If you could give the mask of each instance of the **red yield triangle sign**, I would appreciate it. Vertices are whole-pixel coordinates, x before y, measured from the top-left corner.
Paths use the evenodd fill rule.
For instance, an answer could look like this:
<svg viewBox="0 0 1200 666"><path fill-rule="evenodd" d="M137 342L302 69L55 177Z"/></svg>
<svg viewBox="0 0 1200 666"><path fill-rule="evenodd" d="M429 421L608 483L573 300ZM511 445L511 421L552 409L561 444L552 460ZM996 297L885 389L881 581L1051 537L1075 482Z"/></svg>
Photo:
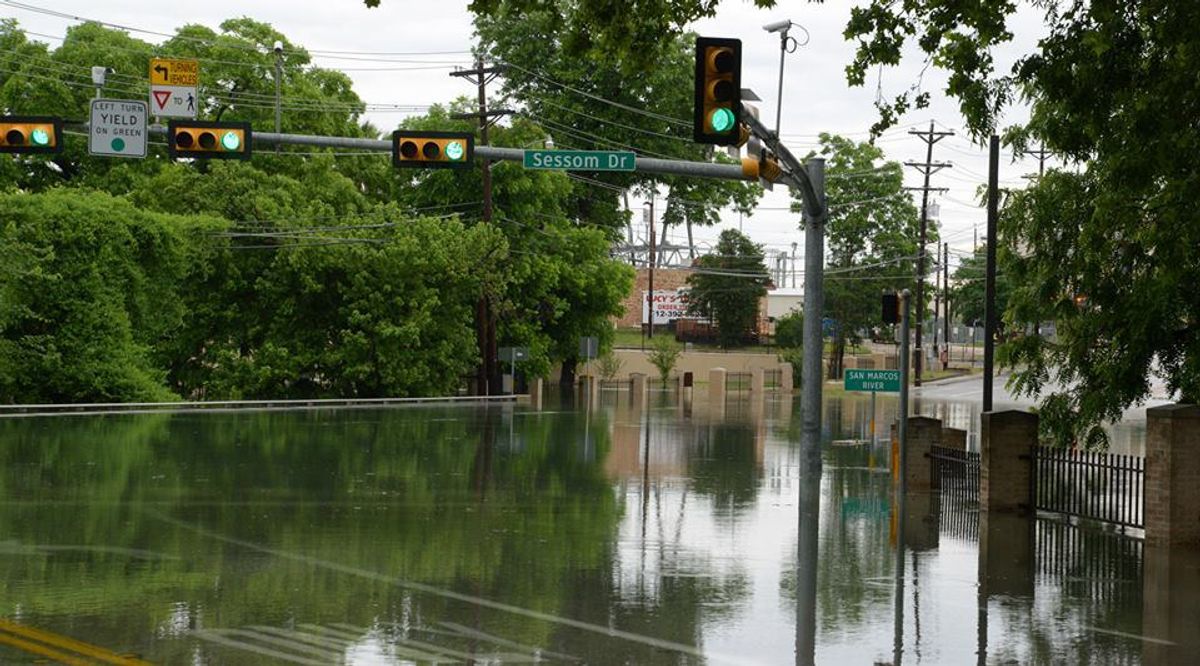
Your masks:
<svg viewBox="0 0 1200 666"><path fill-rule="evenodd" d="M171 91L153 90L153 95L157 103L160 110L165 109L165 104L169 101L172 94Z"/></svg>

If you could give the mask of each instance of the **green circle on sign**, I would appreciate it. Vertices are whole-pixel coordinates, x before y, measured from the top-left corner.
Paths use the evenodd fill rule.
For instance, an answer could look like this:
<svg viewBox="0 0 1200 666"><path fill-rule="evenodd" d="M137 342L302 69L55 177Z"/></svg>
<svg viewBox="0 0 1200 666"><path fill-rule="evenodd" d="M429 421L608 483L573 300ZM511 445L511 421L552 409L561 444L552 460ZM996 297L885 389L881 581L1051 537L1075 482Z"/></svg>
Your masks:
<svg viewBox="0 0 1200 666"><path fill-rule="evenodd" d="M41 128L32 130L31 137L32 143L38 146L47 146L50 142L50 137L47 131Z"/></svg>
<svg viewBox="0 0 1200 666"><path fill-rule="evenodd" d="M221 141L223 147L229 151L234 151L239 149L240 145L240 138L235 132L227 132L222 136Z"/></svg>
<svg viewBox="0 0 1200 666"><path fill-rule="evenodd" d="M719 133L724 133L729 131L734 127L735 121L734 113L730 109L724 108L718 108L713 111L710 116L710 125L713 131Z"/></svg>
<svg viewBox="0 0 1200 666"><path fill-rule="evenodd" d="M117 137L119 138L114 138L111 142L111 146L113 150L117 152L123 152L126 146L124 139Z"/></svg>
<svg viewBox="0 0 1200 666"><path fill-rule="evenodd" d="M452 141L447 144L445 148L445 155L452 161L459 161L463 159L465 155L465 151L462 142L456 141Z"/></svg>

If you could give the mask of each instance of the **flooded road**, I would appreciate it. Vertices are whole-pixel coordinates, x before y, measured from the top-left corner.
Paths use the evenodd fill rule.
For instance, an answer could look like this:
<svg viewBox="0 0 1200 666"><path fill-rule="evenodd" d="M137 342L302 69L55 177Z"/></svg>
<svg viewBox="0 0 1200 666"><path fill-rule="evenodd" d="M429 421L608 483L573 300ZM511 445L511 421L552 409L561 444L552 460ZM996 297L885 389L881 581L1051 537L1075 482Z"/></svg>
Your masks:
<svg viewBox="0 0 1200 666"><path fill-rule="evenodd" d="M894 416L894 400L879 398L876 443L870 443L869 401L860 397L831 398L826 404L821 476L801 474L799 403L776 395L757 401L733 394L722 407L660 391L634 402L627 391L606 390L591 406L566 401L536 412L524 406L449 405L368 409L38 417L0 420L0 577L0 663L189 663L194 664L611 663L1184 663L1193 646L1178 644L1178 624L1194 623L1200 584L1192 559L1172 567L1165 583L1137 537L1039 520L1032 527L1033 560L1013 551L1012 525L983 522L969 497L926 496L907 501L903 518L892 497L886 427ZM954 403L925 400L916 409L970 430L979 418ZM1136 450L1142 437L1134 424L1124 444Z"/></svg>

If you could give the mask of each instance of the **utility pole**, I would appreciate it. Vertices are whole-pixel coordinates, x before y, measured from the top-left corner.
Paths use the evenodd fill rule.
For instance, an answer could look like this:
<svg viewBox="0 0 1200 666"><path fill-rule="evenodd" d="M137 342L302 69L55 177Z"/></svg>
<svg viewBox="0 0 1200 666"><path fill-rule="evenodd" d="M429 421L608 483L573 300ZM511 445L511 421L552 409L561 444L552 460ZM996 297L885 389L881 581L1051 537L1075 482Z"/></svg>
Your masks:
<svg viewBox="0 0 1200 666"><path fill-rule="evenodd" d="M656 192L652 191L649 203L648 222L650 247L649 254L648 285L648 325L647 336L652 339L654 330L654 272L656 261L656 243L654 219L654 201Z"/></svg>
<svg viewBox="0 0 1200 666"><path fill-rule="evenodd" d="M1046 158L1056 155L1055 151L1046 150L1044 143L1039 143L1039 146L1037 150L1029 150L1023 152L1027 155L1037 156L1039 163L1039 167L1038 176L1040 177L1044 174Z"/></svg>
<svg viewBox="0 0 1200 666"><path fill-rule="evenodd" d="M935 279L934 292L933 346L935 358L937 356L940 348L940 344L939 337L941 328L939 324L941 309L941 275L942 273L940 264L941 258L941 244L939 243L936 250L936 258L933 264L934 275Z"/></svg>
<svg viewBox="0 0 1200 666"><path fill-rule="evenodd" d="M496 325L489 296L485 291L477 303L477 337L481 354L481 362L477 374L477 392L482 395L498 393L500 388L499 367L496 361ZM485 67L482 58L477 58L475 69L452 71L449 76L464 78L478 86L478 113L452 115L453 119L477 119L480 133L479 146L489 146L489 128L497 119L511 112L506 110L487 110L486 86L502 72L502 67L496 66ZM490 160L481 156L480 161L482 180L482 219L484 224L491 224L493 216L493 198Z"/></svg>
<svg viewBox="0 0 1200 666"><path fill-rule="evenodd" d="M918 190L922 192L922 202L918 252L918 264L915 300L916 307L915 330L915 344L913 364L914 385L921 386L922 360L922 337L924 314L923 304L924 284L926 277L926 245L928 217L928 200L930 191L945 192L948 188L930 188L930 178L933 173L952 166L949 162L932 162L932 152L934 144L946 137L954 135L953 131L935 131L934 122L930 121L929 131L925 132L910 129L909 134L919 137L927 144L927 153L925 162L905 162L906 166L914 167L924 175L924 183L922 187L906 187L905 190Z"/></svg>
<svg viewBox="0 0 1200 666"><path fill-rule="evenodd" d="M946 348L944 360L942 361L943 371L948 370L950 355L950 319L951 315L948 280L948 269L949 259L948 242L943 242L943 298L942 300L944 312L943 325L943 338Z"/></svg>
<svg viewBox="0 0 1200 666"><path fill-rule="evenodd" d="M282 116L281 97L281 90L283 45L281 41L275 41L274 46L275 64L274 68L275 90L275 106L274 129L277 134L281 133ZM280 152L281 146L276 143L276 153Z"/></svg>

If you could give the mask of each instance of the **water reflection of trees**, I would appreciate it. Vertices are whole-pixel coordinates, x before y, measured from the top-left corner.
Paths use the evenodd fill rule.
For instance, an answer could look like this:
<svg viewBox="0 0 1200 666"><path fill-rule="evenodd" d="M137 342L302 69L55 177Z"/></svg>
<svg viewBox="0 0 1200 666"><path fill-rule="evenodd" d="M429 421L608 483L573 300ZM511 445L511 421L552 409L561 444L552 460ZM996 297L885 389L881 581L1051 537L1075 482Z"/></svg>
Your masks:
<svg viewBox="0 0 1200 666"><path fill-rule="evenodd" d="M0 558L0 575L7 591L0 613L10 614L18 605L25 620L147 654L166 662L191 660L188 641L166 641L185 629L207 626L343 622L365 627L453 621L520 642L578 653L583 645L605 655L611 639L406 590L381 580L355 576L213 538L186 525L284 552L546 612L696 645L706 602L737 593L736 585L685 577L664 577L654 598L639 599L618 587L616 533L622 509L601 467L610 444L603 414L593 415L588 445L582 444L583 413L503 416L496 410L428 409L154 415L0 421L0 511L11 556ZM753 500L742 473L733 484L719 479L715 468L705 486L733 505ZM670 655L633 643L620 645L630 661L655 662ZM711 444L715 457L743 466L741 454L718 437ZM48 544L78 546L72 550L37 550Z"/></svg>

